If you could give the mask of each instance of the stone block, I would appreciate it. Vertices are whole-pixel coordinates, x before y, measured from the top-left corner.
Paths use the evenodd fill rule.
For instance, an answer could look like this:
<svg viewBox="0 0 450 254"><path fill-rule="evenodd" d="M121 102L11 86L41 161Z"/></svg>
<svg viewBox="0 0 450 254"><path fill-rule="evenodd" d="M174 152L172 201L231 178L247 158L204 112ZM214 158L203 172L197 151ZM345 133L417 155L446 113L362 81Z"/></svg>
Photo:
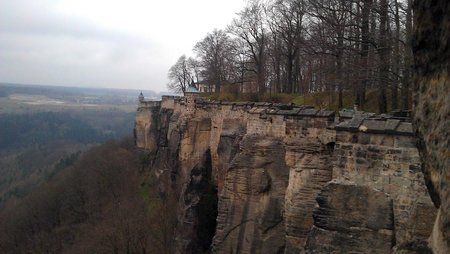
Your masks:
<svg viewBox="0 0 450 254"><path fill-rule="evenodd" d="M260 114L265 112L266 110L266 108L261 108L256 107L252 108L249 112L249 113L254 114Z"/></svg>
<svg viewBox="0 0 450 254"><path fill-rule="evenodd" d="M294 109L288 110L279 110L277 113L277 114L282 115L290 115L288 116L297 115L299 113L300 109L298 108Z"/></svg>
<svg viewBox="0 0 450 254"><path fill-rule="evenodd" d="M353 111L340 111L339 114L340 117L343 118L352 118L355 112Z"/></svg>
<svg viewBox="0 0 450 254"><path fill-rule="evenodd" d="M335 116L335 112L334 111L326 110L319 110L316 115L318 117L333 117Z"/></svg>
<svg viewBox="0 0 450 254"><path fill-rule="evenodd" d="M404 135L412 136L413 134L412 124L407 122L401 122L397 128L396 131L397 134Z"/></svg>
<svg viewBox="0 0 450 254"><path fill-rule="evenodd" d="M381 120L377 120L368 119L364 120L359 128L359 130L366 132L375 133L385 133L386 131L385 125L386 121Z"/></svg>
<svg viewBox="0 0 450 254"><path fill-rule="evenodd" d="M396 128L399 126L400 122L400 120L396 119L388 119L385 124L386 133L390 133L391 134L395 133Z"/></svg>
<svg viewBox="0 0 450 254"><path fill-rule="evenodd" d="M303 110L299 111L298 115L305 116L315 116L317 114L318 110L313 108L308 108L304 109L301 109Z"/></svg>
<svg viewBox="0 0 450 254"><path fill-rule="evenodd" d="M276 113L280 110L276 108L269 108L271 109L267 109L266 112L268 114L278 114Z"/></svg>

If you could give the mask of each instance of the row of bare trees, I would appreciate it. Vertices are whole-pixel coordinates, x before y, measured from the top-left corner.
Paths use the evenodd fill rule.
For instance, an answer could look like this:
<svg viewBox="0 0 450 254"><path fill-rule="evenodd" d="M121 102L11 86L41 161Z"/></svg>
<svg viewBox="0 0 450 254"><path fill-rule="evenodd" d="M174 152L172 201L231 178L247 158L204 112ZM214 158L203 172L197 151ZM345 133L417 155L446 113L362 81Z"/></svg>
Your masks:
<svg viewBox="0 0 450 254"><path fill-rule="evenodd" d="M385 112L389 109L409 109L409 100L411 73L411 52L409 40L412 30L411 0L251 0L225 30L214 30L194 46L194 57L188 58L183 55L169 71L170 89L182 93L189 82L200 82L214 88L218 92L235 87L233 91L262 93L292 93L304 95L309 93L322 92L329 95L329 101L337 101L338 107L342 109L344 93L354 94L354 103L364 108L368 91L376 91L378 95L378 107L380 112Z"/></svg>

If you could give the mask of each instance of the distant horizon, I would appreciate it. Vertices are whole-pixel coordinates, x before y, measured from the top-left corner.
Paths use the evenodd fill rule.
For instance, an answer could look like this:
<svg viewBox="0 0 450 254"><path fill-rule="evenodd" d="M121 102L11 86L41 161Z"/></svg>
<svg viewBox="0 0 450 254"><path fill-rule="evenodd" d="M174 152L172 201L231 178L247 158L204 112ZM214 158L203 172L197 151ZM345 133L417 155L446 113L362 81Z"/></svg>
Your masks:
<svg viewBox="0 0 450 254"><path fill-rule="evenodd" d="M10 82L0 81L0 85L8 85L25 86L46 87L70 88L91 89L115 90L126 90L133 91L152 92L158 94L171 93L167 90L163 91L156 91L151 89L125 88L108 87L90 86L76 86L68 85L42 84L34 83L32 84L28 83L24 83Z"/></svg>

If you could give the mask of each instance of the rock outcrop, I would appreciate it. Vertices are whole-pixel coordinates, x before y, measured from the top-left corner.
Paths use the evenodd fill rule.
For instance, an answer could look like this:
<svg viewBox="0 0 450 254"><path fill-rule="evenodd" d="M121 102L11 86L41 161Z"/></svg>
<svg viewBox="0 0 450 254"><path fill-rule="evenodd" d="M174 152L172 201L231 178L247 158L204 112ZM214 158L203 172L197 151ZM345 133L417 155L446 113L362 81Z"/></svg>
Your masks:
<svg viewBox="0 0 450 254"><path fill-rule="evenodd" d="M326 185L317 197L318 208L313 213L314 221L314 225L310 232L306 246L307 253L389 253L395 244L393 201L388 194L370 187L334 181Z"/></svg>
<svg viewBox="0 0 450 254"><path fill-rule="evenodd" d="M241 143L240 151L234 158L226 175L224 187L219 197L219 212L217 220L217 229L214 238L214 251L225 253L280 253L284 248L284 227L283 223L284 195L289 179L289 171L284 162L285 153L282 141L278 138L270 138L259 135L247 135Z"/></svg>
<svg viewBox="0 0 450 254"><path fill-rule="evenodd" d="M446 0L423 0L415 2L414 9L415 18L414 22L415 26L413 43L414 59L415 64L414 69L415 77L414 122L416 130L421 141L419 146L427 185L434 203L439 209L431 239L431 245L435 253L450 253L450 247L450 130L450 88L449 67L450 51L449 47L450 29L450 2Z"/></svg>
<svg viewBox="0 0 450 254"><path fill-rule="evenodd" d="M177 233L174 246L176 253L201 253L211 251L218 253L287 253L335 251L343 253L354 251L373 251L368 247L371 243L379 254L424 241L430 236L436 211L426 190L411 124L408 119L361 113L337 116L332 111L318 110L311 107L267 103L204 101L198 98L164 97L161 102L141 102L138 110L135 133L137 146L149 152L154 171L159 176L161 193L172 192L179 200Z"/></svg>

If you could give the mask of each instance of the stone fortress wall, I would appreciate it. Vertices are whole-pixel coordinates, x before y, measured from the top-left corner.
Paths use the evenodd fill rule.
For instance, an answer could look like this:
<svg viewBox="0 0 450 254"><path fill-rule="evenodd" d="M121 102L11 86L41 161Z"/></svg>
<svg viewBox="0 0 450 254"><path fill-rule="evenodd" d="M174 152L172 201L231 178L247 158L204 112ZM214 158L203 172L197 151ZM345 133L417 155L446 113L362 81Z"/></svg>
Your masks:
<svg viewBox="0 0 450 254"><path fill-rule="evenodd" d="M407 118L371 114L363 112L342 112L339 116L332 111L315 109L310 106L300 106L275 103L207 101L190 95L186 97L163 96L160 102L141 101L137 110L135 131L136 145L155 155L155 170L161 178L162 188L166 191L175 191L180 198L177 230L176 253L198 252L203 239L196 233L201 222L202 187L207 182L217 187L218 205L215 233L212 242L213 251L220 253L297 253L301 251L312 253L355 251L381 253L398 250L425 241L430 234L436 211L428 195L420 168L420 161L411 124ZM170 166L163 162L169 159L173 162Z"/></svg>

